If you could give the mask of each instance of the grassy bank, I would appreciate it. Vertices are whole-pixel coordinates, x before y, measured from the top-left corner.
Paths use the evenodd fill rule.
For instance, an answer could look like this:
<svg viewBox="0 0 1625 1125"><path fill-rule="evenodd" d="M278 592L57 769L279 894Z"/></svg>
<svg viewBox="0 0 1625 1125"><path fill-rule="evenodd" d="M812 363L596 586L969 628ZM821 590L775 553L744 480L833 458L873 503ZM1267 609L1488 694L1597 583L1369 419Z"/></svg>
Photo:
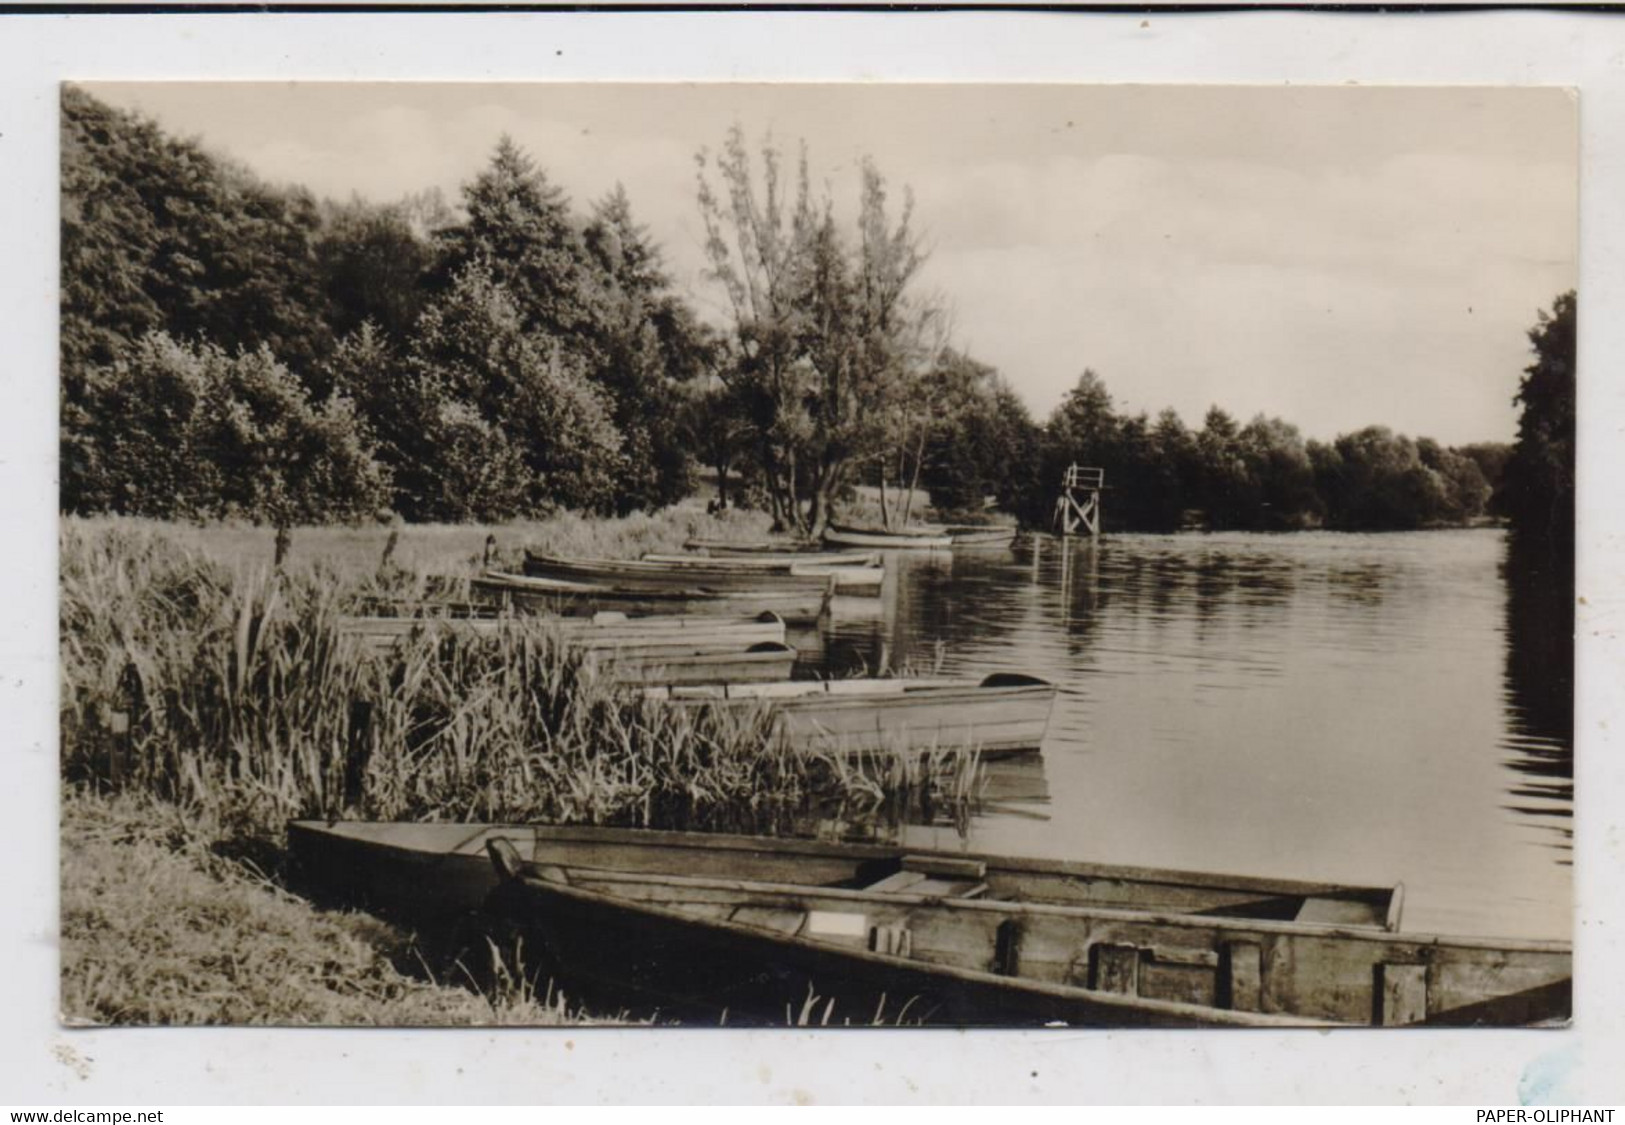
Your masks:
<svg viewBox="0 0 1625 1125"><path fill-rule="evenodd" d="M288 561L293 567L324 568L341 574L360 575L376 571L390 543L389 564L411 573L444 575L469 572L481 561L488 535L496 540L497 563L519 565L524 547L552 553L605 558L636 558L647 552L676 552L690 537L751 540L767 537L770 521L764 513L736 510L709 516L700 502L691 501L653 513L636 513L616 519L595 518L567 512L547 520L486 524L382 524L292 527ZM127 517L85 517L66 521L85 533L150 534L198 557L234 566L272 565L277 532L270 527L239 523L197 525Z"/></svg>
<svg viewBox="0 0 1625 1125"><path fill-rule="evenodd" d="M557 823L771 834L801 832L818 823L895 823L955 813L975 795L976 757L953 749L932 757L864 762L791 751L768 737L768 713L668 708L603 680L546 618L507 618L493 636L418 634L388 658L369 657L340 630L341 617L374 599L420 593L431 576L471 572L489 529L403 529L387 566L379 566L389 531L311 531L279 570L270 567L255 532L100 519L64 521L61 534L61 759L64 778L78 795L68 801L64 825L64 1008L73 1018L142 1022L235 1022L257 1007L260 963L315 977L309 998L267 1001L265 1022L463 1022L512 1016L527 1022L553 1008L518 990L505 1004L446 1009L384 973L394 947L368 923L313 919L278 889L285 821L293 817ZM572 518L512 534L516 546L626 554L679 544L691 534L761 533L740 520L714 521L681 510L594 526ZM359 943L331 972L371 981L355 995L332 983L298 933L312 926L334 944ZM251 857L261 879L226 861ZM405 565L429 557L444 560L432 570Z"/></svg>
<svg viewBox="0 0 1625 1125"><path fill-rule="evenodd" d="M548 1025L593 1022L545 984L514 973L512 950L477 966L440 966L448 983L436 983L407 936L364 914L320 912L247 865L215 854L176 807L139 796L102 797L70 789L62 805L61 1016L72 1025L211 1025L215 1024L433 1026L488 1024Z"/></svg>

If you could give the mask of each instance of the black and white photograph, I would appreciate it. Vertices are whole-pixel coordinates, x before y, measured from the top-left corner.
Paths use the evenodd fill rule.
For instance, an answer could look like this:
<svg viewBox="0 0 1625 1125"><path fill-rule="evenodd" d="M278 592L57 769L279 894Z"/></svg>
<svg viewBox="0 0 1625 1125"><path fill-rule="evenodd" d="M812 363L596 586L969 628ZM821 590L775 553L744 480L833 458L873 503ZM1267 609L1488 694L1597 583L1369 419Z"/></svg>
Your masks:
<svg viewBox="0 0 1625 1125"><path fill-rule="evenodd" d="M60 86L59 582L60 1016L63 1026L893 1028L1565 1028L1573 1018L1576 447L1580 98L1563 86L1112 84L96 81Z"/></svg>

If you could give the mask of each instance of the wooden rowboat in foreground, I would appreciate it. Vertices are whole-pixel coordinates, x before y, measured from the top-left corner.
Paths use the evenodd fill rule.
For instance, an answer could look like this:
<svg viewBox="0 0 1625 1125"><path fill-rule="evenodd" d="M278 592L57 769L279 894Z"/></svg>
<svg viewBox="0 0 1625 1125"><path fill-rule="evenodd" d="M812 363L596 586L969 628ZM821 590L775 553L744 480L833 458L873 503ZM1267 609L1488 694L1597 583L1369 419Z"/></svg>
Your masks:
<svg viewBox="0 0 1625 1125"><path fill-rule="evenodd" d="M786 622L814 621L823 614L829 598L827 589L800 590L720 591L704 588L632 589L623 586L591 582L579 582L488 571L470 581L472 595L488 603L528 612L544 612L565 615L589 615L608 610L635 616L687 615L740 616L771 610Z"/></svg>
<svg viewBox="0 0 1625 1125"><path fill-rule="evenodd" d="M1568 1017L1571 954L1567 943L1452 938L1401 933L1399 889L1232 876L843 843L590 828L301 821L289 825L289 851L305 886L419 924L437 924L476 910L521 932L527 954L570 989L597 987L617 1002L643 1002L689 1020L782 1023L811 995L834 1003L833 1022L914 1021L979 1025L1216 1026L1442 1023L1528 1024Z"/></svg>
<svg viewBox="0 0 1625 1125"><path fill-rule="evenodd" d="M1058 689L1038 677L998 672L980 680L946 679L856 679L682 688L649 688L646 694L684 707L767 706L773 710L773 735L802 750L849 754L917 753L973 747L985 758L1040 750Z"/></svg>
<svg viewBox="0 0 1625 1125"><path fill-rule="evenodd" d="M893 871L855 875L855 885L812 885L808 881L647 872L563 863L541 850L527 863L518 847L495 839L488 844L504 884L488 899L489 908L543 949L562 974L584 980L629 981L635 992L679 1009L707 1004L738 1022L752 1015L771 1022L788 998L814 995L861 1023L876 1014L948 1024L1202 1027L1454 1023L1522 1024L1565 1018L1570 1008L1571 953L1566 943L1488 941L1393 933L1364 924L1366 902L1311 897L1291 920L1247 919L1188 913L1001 897L994 891L987 860L904 855Z"/></svg>

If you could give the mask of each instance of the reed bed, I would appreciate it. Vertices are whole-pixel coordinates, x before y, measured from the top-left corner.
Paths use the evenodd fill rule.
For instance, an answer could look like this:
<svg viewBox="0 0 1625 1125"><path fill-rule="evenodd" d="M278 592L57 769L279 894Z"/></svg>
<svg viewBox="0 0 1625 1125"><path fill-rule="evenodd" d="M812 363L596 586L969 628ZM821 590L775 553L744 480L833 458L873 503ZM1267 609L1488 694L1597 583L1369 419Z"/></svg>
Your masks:
<svg viewBox="0 0 1625 1125"><path fill-rule="evenodd" d="M61 538L61 729L65 777L103 790L147 792L182 809L199 831L213 838L278 843L286 818L312 816L394 820L523 821L775 834L796 831L818 820L938 818L974 791L975 755L957 752L853 762L838 754L799 754L770 738L767 710L668 708L602 680L546 618L507 617L490 637L425 627L385 658L369 656L338 628L341 616L370 601L414 596L425 579L409 571L347 573L325 561L279 569L211 556L151 525L66 521Z"/></svg>

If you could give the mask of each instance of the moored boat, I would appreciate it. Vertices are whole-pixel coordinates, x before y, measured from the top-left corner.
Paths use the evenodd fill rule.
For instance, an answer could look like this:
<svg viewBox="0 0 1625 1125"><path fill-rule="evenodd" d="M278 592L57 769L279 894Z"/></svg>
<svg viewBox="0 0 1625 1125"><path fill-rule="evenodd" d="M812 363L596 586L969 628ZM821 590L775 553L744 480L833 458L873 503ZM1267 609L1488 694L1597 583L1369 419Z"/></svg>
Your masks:
<svg viewBox="0 0 1625 1125"><path fill-rule="evenodd" d="M569 862L538 846L528 862L520 849L498 838L486 841L502 883L486 905L580 987L592 980L678 1011L727 1012L729 1021L776 1021L805 996L860 1023L893 1019L960 1025L1046 1025L1194 1027L1534 1023L1565 1019L1570 1009L1572 958L1568 943L1474 939L1395 933L1379 926L1369 898L1307 895L1290 918L1235 917L1228 906L1202 912L1045 900L1017 885L1014 896L995 891L988 860L903 854L892 867L859 869L836 885L800 877L666 873Z"/></svg>
<svg viewBox="0 0 1625 1125"><path fill-rule="evenodd" d="M472 595L488 603L528 612L544 612L565 615L587 615L610 610L636 616L689 615L739 616L770 610L787 622L813 621L821 616L829 599L827 578L809 590L720 591L707 588L674 587L661 589L637 589L609 583L581 582L488 571L470 581Z"/></svg>
<svg viewBox="0 0 1625 1125"><path fill-rule="evenodd" d="M560 617L548 623L567 641L586 647L617 649L632 653L676 647L690 652L743 650L757 643L785 643L787 634L784 620L769 610L755 615L728 618L687 615L630 618L619 612L599 613L591 617ZM373 650L389 650L414 633L427 631L462 632L484 636L495 635L504 625L500 617L437 616L427 610L418 616L348 616L340 618L339 631Z"/></svg>
<svg viewBox="0 0 1625 1125"><path fill-rule="evenodd" d="M1057 690L1055 685L1036 677L998 672L980 680L944 679L848 679L752 685L718 685L680 689L650 688L646 694L682 707L767 706L774 712L772 735L799 750L847 754L919 753L974 748L985 758L1040 750Z"/></svg>
<svg viewBox="0 0 1625 1125"><path fill-rule="evenodd" d="M895 550L946 548L952 546L952 538L946 528L932 525L916 525L893 529L848 526L832 524L823 533L823 542L828 545L849 548Z"/></svg>
<svg viewBox="0 0 1625 1125"><path fill-rule="evenodd" d="M707 558L747 558L767 556L814 561L824 556L843 557L851 555L850 551L827 551L822 543L814 540L776 539L749 541L733 541L702 538L689 538L683 545L685 550Z"/></svg>
<svg viewBox="0 0 1625 1125"><path fill-rule="evenodd" d="M603 647L589 650L589 659L607 672L615 682L630 685L764 684L788 680L798 655L797 650L783 642L759 642L743 650L720 651L710 650L697 651L680 646Z"/></svg>
<svg viewBox="0 0 1625 1125"><path fill-rule="evenodd" d="M706 582L708 576L745 573L825 576L833 580L836 592L851 595L878 594L886 574L877 551L809 556L807 562L792 556L762 556L714 559L689 555L645 554L640 561L668 569L674 575Z"/></svg>
<svg viewBox="0 0 1625 1125"><path fill-rule="evenodd" d="M598 583L628 590L662 591L696 589L719 593L794 592L814 594L829 593L835 578L826 571L799 571L792 567L774 568L728 566L699 560L679 565L643 560L574 559L544 555L527 551L524 566L526 576L573 582Z"/></svg>
<svg viewBox="0 0 1625 1125"><path fill-rule="evenodd" d="M1438 1023L1530 1024L1567 1018L1572 960L1568 943L1442 937L1402 932L1399 888L1211 874L848 843L613 829L453 824L300 821L289 824L289 851L301 886L428 927L476 913L520 929L528 956L576 991L596 984L619 1002L642 1001L675 1015L781 1023L811 995L835 1003L835 1021L868 1022L882 1003L881 1022L1222 1026Z"/></svg>
<svg viewBox="0 0 1625 1125"><path fill-rule="evenodd" d="M586 619L560 619L552 625L565 643L583 650L587 661L615 682L627 685L677 685L762 683L788 680L799 653L784 642L785 624L776 615L766 614L763 619L719 623L711 629L655 627L639 630L632 628L648 619L623 619L615 624L598 624ZM407 637L422 634L493 636L505 625L500 619L374 618L356 617L340 619L340 631L376 656L393 652ZM691 616L677 621L699 622L705 619Z"/></svg>

